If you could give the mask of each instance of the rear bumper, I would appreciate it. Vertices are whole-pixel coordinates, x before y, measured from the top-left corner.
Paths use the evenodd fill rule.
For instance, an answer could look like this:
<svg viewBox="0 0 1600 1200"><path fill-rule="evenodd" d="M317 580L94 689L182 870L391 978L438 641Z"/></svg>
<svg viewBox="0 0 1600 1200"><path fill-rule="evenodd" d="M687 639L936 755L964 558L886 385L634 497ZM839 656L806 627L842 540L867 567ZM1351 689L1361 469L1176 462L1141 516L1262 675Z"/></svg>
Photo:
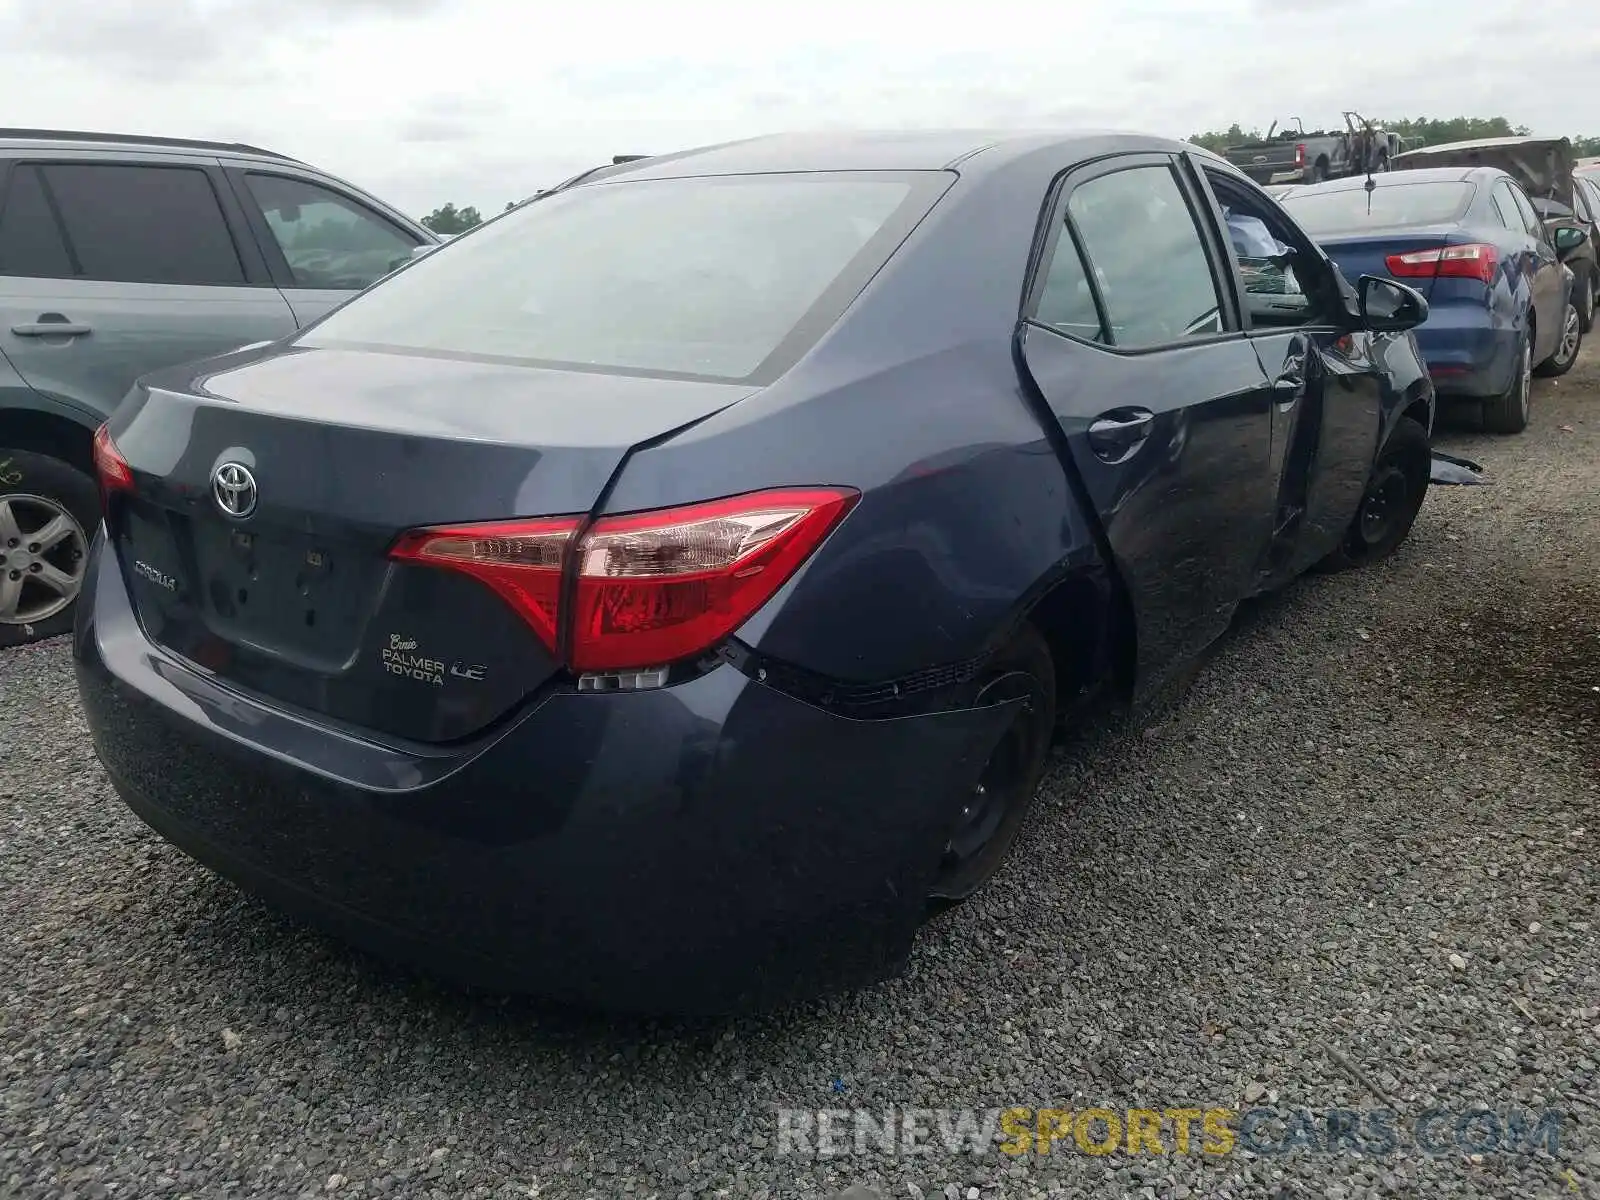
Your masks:
<svg viewBox="0 0 1600 1200"><path fill-rule="evenodd" d="M195 858L268 901L358 945L471 985L616 1010L705 1013L764 1007L890 975L910 949L944 831L1007 716L1004 706L882 721L855 721L802 703L723 666L687 684L652 692L601 695L555 694L467 748L377 745L233 692L147 640L133 614L116 564L96 541L74 641L79 687L97 751L121 797L148 824Z"/></svg>
<svg viewBox="0 0 1600 1200"><path fill-rule="evenodd" d="M1511 385L1517 362L1518 332L1492 325L1490 312L1480 304L1445 304L1431 307L1427 320L1414 333L1438 392L1442 397L1491 398L1505 392Z"/></svg>

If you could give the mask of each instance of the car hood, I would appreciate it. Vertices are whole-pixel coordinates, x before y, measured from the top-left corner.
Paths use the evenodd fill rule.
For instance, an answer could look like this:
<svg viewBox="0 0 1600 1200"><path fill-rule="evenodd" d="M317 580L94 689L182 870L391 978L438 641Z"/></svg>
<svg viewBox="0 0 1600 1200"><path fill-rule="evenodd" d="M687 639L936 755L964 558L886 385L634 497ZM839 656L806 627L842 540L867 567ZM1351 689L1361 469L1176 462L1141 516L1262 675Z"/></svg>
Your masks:
<svg viewBox="0 0 1600 1200"><path fill-rule="evenodd" d="M1533 139L1529 138L1456 143L1407 151L1391 161L1392 169L1489 166L1503 170L1514 177L1532 196L1554 199L1570 207L1573 201L1573 152L1569 139Z"/></svg>

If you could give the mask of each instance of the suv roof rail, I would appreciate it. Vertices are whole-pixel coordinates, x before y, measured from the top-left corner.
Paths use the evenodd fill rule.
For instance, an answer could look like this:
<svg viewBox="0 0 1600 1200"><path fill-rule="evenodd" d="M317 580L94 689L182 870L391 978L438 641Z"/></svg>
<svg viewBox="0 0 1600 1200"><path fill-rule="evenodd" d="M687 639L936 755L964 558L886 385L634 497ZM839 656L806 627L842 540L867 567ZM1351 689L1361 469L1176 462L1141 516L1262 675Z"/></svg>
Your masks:
<svg viewBox="0 0 1600 1200"><path fill-rule="evenodd" d="M252 154L295 163L299 161L281 153L245 144L174 137L66 130L15 128L0 128L0 139L73 141L122 145L146 145Z"/></svg>

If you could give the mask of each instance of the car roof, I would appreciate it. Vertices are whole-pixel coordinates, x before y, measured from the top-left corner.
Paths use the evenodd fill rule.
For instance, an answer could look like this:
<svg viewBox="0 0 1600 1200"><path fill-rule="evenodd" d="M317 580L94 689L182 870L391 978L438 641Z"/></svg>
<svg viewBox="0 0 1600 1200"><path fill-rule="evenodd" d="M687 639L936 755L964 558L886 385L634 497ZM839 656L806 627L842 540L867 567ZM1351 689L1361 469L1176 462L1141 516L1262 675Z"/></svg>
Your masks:
<svg viewBox="0 0 1600 1200"><path fill-rule="evenodd" d="M1563 137L1542 137L1527 135L1472 139L1451 143L1435 144L1416 148L1417 151L1430 153L1527 146L1552 146L1570 140Z"/></svg>
<svg viewBox="0 0 1600 1200"><path fill-rule="evenodd" d="M707 146L628 163L619 173L631 180L709 175L866 170L928 171L954 168L992 170L1034 151L1055 147L1061 150L1063 167L1087 153L1105 149L1174 151L1193 148L1169 139L1117 130L999 130L929 129L886 131L835 131L777 134Z"/></svg>
<svg viewBox="0 0 1600 1200"><path fill-rule="evenodd" d="M297 160L277 152L241 143L149 135L71 130L18 128L0 128L0 148L37 151L42 142L56 148L83 149L110 148L156 152L194 152L251 156L276 161L304 165Z"/></svg>

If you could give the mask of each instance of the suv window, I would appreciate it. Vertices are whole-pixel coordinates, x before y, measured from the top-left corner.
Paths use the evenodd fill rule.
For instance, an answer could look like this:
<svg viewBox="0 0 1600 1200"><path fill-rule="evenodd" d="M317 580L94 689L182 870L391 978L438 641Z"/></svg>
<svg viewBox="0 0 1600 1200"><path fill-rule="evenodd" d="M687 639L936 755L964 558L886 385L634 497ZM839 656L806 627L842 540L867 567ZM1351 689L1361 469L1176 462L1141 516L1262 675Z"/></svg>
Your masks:
<svg viewBox="0 0 1600 1200"><path fill-rule="evenodd" d="M1170 166L1143 166L1119 170L1087 181L1073 190L1067 202L1068 217L1077 231L1101 293L1112 344L1130 347L1151 346L1222 331L1219 297L1202 238L1188 204Z"/></svg>
<svg viewBox="0 0 1600 1200"><path fill-rule="evenodd" d="M1535 209L1520 187L1514 184L1508 183L1507 188L1511 194L1518 210L1522 217L1526 232L1537 239L1543 239L1544 235L1542 224Z"/></svg>
<svg viewBox="0 0 1600 1200"><path fill-rule="evenodd" d="M1581 221L1592 223L1594 219L1594 213L1585 187L1581 181L1576 181L1573 189L1574 197L1574 211Z"/></svg>
<svg viewBox="0 0 1600 1200"><path fill-rule="evenodd" d="M0 275L46 278L73 278L75 274L60 228L49 208L37 168L24 165L13 172L8 193L0 210Z"/></svg>
<svg viewBox="0 0 1600 1200"><path fill-rule="evenodd" d="M66 250L77 278L116 282L226 286L242 286L246 282L243 267L209 176L198 168L92 163L53 163L37 167L45 199L59 217L64 231Z"/></svg>
<svg viewBox="0 0 1600 1200"><path fill-rule="evenodd" d="M357 202L329 189L298 179L254 172L246 174L247 184L285 258L296 288L360 291L408 260L419 240Z"/></svg>

